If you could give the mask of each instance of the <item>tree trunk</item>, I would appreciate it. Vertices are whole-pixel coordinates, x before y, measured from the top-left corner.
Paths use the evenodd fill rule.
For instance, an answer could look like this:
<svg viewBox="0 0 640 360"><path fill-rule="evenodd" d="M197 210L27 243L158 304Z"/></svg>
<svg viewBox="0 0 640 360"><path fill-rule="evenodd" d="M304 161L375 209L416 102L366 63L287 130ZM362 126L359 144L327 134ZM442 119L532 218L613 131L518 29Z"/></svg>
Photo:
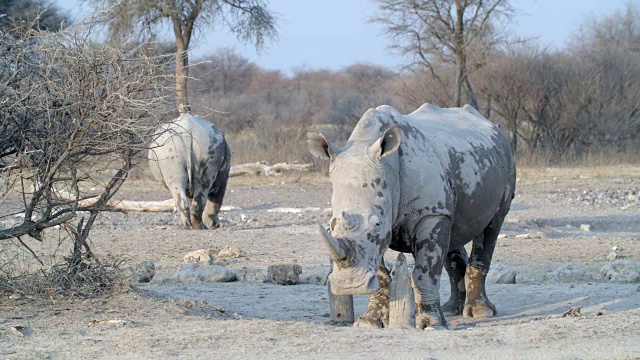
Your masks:
<svg viewBox="0 0 640 360"><path fill-rule="evenodd" d="M462 97L463 85L465 84L466 70L466 57L464 45L464 18L465 6L460 0L456 0L456 23L453 35L456 71L455 81L454 102L454 107L462 107Z"/></svg>
<svg viewBox="0 0 640 360"><path fill-rule="evenodd" d="M188 70L188 58L187 45L182 41L177 41L175 78L176 96L177 107L180 114L190 112L191 110L188 100L187 92Z"/></svg>
<svg viewBox="0 0 640 360"><path fill-rule="evenodd" d="M330 310L331 322L336 325L348 326L354 323L355 318L354 314L353 299L353 295L343 295L345 296L334 295L331 291L331 284L328 282L327 288L330 304ZM330 264L330 269L333 269L333 262L331 259Z"/></svg>
<svg viewBox="0 0 640 360"><path fill-rule="evenodd" d="M399 328L408 329L415 328L415 307L414 292L411 283L411 276L408 269L405 256L401 253L398 256L392 273L389 298L389 328Z"/></svg>

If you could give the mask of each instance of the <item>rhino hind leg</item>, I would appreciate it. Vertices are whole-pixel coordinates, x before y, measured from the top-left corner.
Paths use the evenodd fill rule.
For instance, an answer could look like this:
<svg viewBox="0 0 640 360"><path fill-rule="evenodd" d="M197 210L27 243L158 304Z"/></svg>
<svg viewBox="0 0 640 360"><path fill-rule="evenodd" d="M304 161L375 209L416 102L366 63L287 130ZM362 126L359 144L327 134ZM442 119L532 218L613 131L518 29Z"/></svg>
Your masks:
<svg viewBox="0 0 640 360"><path fill-rule="evenodd" d="M446 315L461 315L463 311L466 297L465 282L465 276L468 259L468 254L464 247L450 251L446 256L444 266L449 276L451 289L451 294L449 299L442 307L443 313Z"/></svg>
<svg viewBox="0 0 640 360"><path fill-rule="evenodd" d="M212 229L220 227L220 224L218 215L225 195L229 174L229 166L220 170L208 194L205 209L204 207L203 220L207 228Z"/></svg>
<svg viewBox="0 0 640 360"><path fill-rule="evenodd" d="M206 195L204 191L201 186L194 186L194 192L192 200L191 198L190 216L192 228L201 230L206 228L203 222L203 211L205 207L206 201Z"/></svg>
<svg viewBox="0 0 640 360"><path fill-rule="evenodd" d="M190 200L186 193L185 186L181 186L177 185L170 188L172 196L174 200L176 209L177 209L179 216L179 222L178 227L181 229L190 229L192 228L190 212Z"/></svg>
<svg viewBox="0 0 640 360"><path fill-rule="evenodd" d="M373 293L369 295L369 299L367 311L356 319L353 327L372 328L384 328L388 327L389 315L389 295L391 279L389 270L388 270L385 265L383 260L378 268L376 276L379 283L379 288Z"/></svg>
<svg viewBox="0 0 640 360"><path fill-rule="evenodd" d="M466 298L463 314L464 317L485 318L495 316L497 312L495 307L489 300L486 294L486 279L490 266L493 254L497 240L505 215L499 212L494 217L487 227L479 235L474 238L469 263L467 266L465 278Z"/></svg>

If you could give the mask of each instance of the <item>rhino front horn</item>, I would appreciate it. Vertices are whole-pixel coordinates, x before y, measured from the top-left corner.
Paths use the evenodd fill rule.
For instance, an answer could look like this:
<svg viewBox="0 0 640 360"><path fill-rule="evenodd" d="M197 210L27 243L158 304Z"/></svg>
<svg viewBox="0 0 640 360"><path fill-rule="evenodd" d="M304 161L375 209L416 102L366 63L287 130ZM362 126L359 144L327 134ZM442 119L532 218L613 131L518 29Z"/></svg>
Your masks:
<svg viewBox="0 0 640 360"><path fill-rule="evenodd" d="M318 230L321 237L324 243L328 249L332 258L337 261L344 259L347 257L346 249L345 249L343 244L337 239L330 235L326 229L320 224L318 224Z"/></svg>

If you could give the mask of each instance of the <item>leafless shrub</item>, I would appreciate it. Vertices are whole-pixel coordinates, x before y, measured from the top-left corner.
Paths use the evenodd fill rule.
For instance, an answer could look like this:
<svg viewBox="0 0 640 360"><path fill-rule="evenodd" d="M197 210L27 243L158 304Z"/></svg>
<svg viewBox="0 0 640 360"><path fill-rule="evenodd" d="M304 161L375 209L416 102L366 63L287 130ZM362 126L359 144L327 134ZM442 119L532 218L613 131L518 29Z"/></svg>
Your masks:
<svg viewBox="0 0 640 360"><path fill-rule="evenodd" d="M72 282L87 276L100 279L86 271L108 271L93 255L88 240L89 233L99 213L109 209L107 203L119 189L141 152L148 144L153 130L161 120L157 115L162 109L166 99L163 89L158 86L163 77L165 59L150 56L147 47L125 42L108 44L96 43L90 39L94 28L91 23L53 33L33 30L14 30L0 33L0 203L0 241L3 247L0 253L2 268L0 276L11 280L14 263L5 257L12 257L6 246L12 244L28 252L44 265L31 248L34 243L45 241L45 229L56 228L60 231L59 244L71 244L63 270L53 267L43 270L45 277L63 273L73 276L68 282Z"/></svg>

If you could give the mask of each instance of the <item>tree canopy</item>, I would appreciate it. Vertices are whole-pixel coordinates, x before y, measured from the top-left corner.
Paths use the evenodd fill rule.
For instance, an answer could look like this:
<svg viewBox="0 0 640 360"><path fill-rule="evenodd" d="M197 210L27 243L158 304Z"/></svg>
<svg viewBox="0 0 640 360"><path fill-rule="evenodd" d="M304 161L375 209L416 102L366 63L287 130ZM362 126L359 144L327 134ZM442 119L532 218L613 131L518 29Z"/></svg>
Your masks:
<svg viewBox="0 0 640 360"><path fill-rule="evenodd" d="M170 28L176 43L176 80L175 84L178 109L181 113L190 111L187 93L187 82L189 70L188 50L196 30L214 29L218 26L223 26L235 34L242 42L251 42L259 49L264 47L266 40L277 37L276 20L274 15L268 11L266 2L262 0L90 0L107 11L108 17L107 21L109 32L112 37L129 36L132 32L137 34L144 39L156 39L167 26Z"/></svg>
<svg viewBox="0 0 640 360"><path fill-rule="evenodd" d="M17 27L22 27L26 26L35 29L56 31L60 29L63 23L67 23L71 20L56 6L47 0L0 0L0 31L4 31Z"/></svg>

